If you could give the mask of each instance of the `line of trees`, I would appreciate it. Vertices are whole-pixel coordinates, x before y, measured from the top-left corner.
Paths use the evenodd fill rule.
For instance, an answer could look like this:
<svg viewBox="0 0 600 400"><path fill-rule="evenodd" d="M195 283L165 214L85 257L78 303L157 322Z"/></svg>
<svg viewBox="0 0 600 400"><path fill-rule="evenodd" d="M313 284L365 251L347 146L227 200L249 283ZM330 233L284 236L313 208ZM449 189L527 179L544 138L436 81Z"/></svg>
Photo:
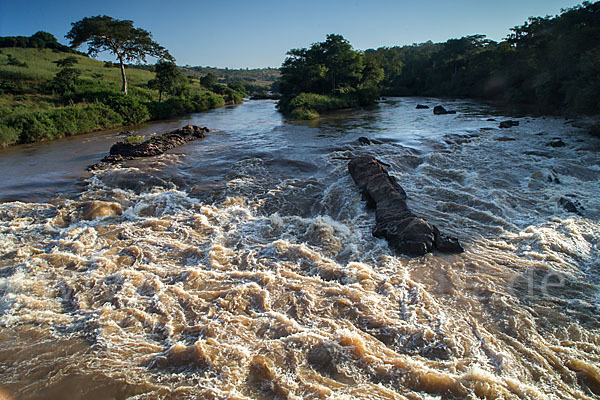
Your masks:
<svg viewBox="0 0 600 400"><path fill-rule="evenodd" d="M328 35L326 42L313 44L309 49L291 49L282 67L280 110L290 113L303 108L318 111L318 107L343 107L357 105L359 101L344 101L344 93L353 93L352 99L371 100L379 94L393 96L423 96L480 98L532 112L543 113L600 114L600 2L585 2L554 16L529 18L523 25L512 28L511 33L505 40L498 42L490 40L484 35L472 35L439 43L428 42L406 46L386 47L359 52L353 50L347 41L338 35ZM366 89L367 97L355 96ZM315 117L316 113L304 113L304 117ZM303 113L295 112L294 117L302 117Z"/></svg>
<svg viewBox="0 0 600 400"><path fill-rule="evenodd" d="M380 86L383 94L403 96L420 95L473 97L496 101L502 104L524 106L530 111L544 113L598 114L600 110L600 3L585 2L580 5L563 11L557 16L529 18L523 25L512 28L511 33L504 41L496 42L488 39L483 35L473 35L440 43L429 42L417 45L367 50L364 55L383 68L385 77Z"/></svg>

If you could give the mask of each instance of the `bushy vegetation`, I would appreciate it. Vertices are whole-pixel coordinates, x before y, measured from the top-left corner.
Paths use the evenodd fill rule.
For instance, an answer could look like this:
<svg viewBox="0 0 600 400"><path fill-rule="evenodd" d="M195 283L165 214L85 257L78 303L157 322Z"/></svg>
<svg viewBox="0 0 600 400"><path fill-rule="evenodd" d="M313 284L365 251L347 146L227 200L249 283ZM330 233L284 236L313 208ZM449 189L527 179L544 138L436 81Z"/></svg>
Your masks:
<svg viewBox="0 0 600 400"><path fill-rule="evenodd" d="M600 3L586 3L563 11L556 16L530 18L523 25L512 28L512 32L504 41L495 42L482 35L473 35L440 43L430 42L408 46L366 50L365 57L384 69L384 77L380 86L383 94L403 96L421 95L483 98L507 105L526 106L528 111L544 113L596 114L600 111Z"/></svg>
<svg viewBox="0 0 600 400"><path fill-rule="evenodd" d="M75 52L66 53L54 48L30 48L24 47L2 48L0 55L0 146L54 139L94 130L174 117L190 113L203 111L222 106L226 103L240 103L247 94L234 84L230 86L221 84L216 93L200 85L199 81L185 79L177 80L177 91L162 85L164 101L159 102L159 87L150 88L148 83L157 77L152 69L128 68L127 75L130 93L126 96L121 93L122 88L121 73L118 65L105 67L105 63L91 59L85 55Z"/></svg>
<svg viewBox="0 0 600 400"><path fill-rule="evenodd" d="M333 109L372 104L379 96L377 85L384 75L382 69L372 62L366 61L363 54L353 49L349 42L340 35L329 34L324 42L315 43L309 48L293 49L289 51L281 69L280 91L282 96L279 102L280 110L295 117L312 118L318 116L318 112Z"/></svg>
<svg viewBox="0 0 600 400"><path fill-rule="evenodd" d="M30 37L18 36L0 37L0 48L11 48L16 47L25 48L52 49L64 52L72 52L77 53L77 52L64 45L60 44L52 34L43 31L39 31Z"/></svg>
<svg viewBox="0 0 600 400"><path fill-rule="evenodd" d="M348 42L339 35L329 35L325 42L315 43L308 49L291 49L282 66L280 110L296 118L314 118L322 110L368 104L379 95L411 96L464 97L485 99L523 111L550 114L598 114L600 110L600 3L585 2L554 16L529 18L523 25L514 27L511 34L503 41L497 42L487 39L485 35L472 35L439 43L428 42L406 46L386 47L358 52L353 50Z"/></svg>
<svg viewBox="0 0 600 400"><path fill-rule="evenodd" d="M123 125L124 121L123 117L105 104L93 104L80 107L63 107L44 112L32 112L5 118L0 123L0 141L5 144L16 143L29 143L43 140L54 139L102 128L106 128Z"/></svg>

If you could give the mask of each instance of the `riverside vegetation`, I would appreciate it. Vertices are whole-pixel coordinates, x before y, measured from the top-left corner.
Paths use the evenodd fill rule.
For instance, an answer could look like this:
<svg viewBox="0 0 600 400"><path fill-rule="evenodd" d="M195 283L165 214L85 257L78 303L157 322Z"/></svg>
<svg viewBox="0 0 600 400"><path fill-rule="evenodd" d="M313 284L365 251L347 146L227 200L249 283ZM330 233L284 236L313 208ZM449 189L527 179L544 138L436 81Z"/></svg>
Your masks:
<svg viewBox="0 0 600 400"><path fill-rule="evenodd" d="M471 35L441 43L425 43L358 51L341 35L331 34L322 42L312 44L310 48L291 49L280 70L219 70L208 67L176 67L167 51L151 40L148 32L133 28L131 21L120 21L104 16L86 18L73 24L74 28L67 36L75 46L91 38L82 23L87 20L127 26L136 40L141 39L142 51L162 57L156 66L128 66L126 82L123 59L116 50L107 49L121 59L119 64L102 63L61 44L49 33L39 32L31 37L0 37L0 145L35 142L93 130L167 118L240 102L249 94L269 97L271 89L280 92L279 110L295 119L312 119L327 110L373 105L380 96L427 96L476 98L494 102L498 105L539 114L597 115L600 108L600 3L584 2L555 16L531 17L523 25L514 27L504 40L497 42L487 39L485 35ZM101 50L97 43L90 49L91 56ZM141 60L138 53L124 59Z"/></svg>
<svg viewBox="0 0 600 400"><path fill-rule="evenodd" d="M320 111L370 104L380 95L393 96L425 96L475 98L490 101L502 106L539 114L595 115L600 109L600 2L585 2L575 7L563 10L559 15L529 18L523 25L514 27L504 40L497 42L487 39L485 35L472 35L439 43L428 42L419 44L356 51L340 35L329 35L325 42L317 43L306 49L292 49L282 66L281 99L279 106L282 111L296 118L315 118Z"/></svg>
<svg viewBox="0 0 600 400"><path fill-rule="evenodd" d="M185 71L175 66L169 56L155 65L140 69L127 66L128 94L124 95L125 83L125 65L122 71L117 64L95 60L82 53L60 44L54 36L45 32L39 32L30 37L0 37L0 146L54 139L100 129L140 123L149 120L160 120L191 113L204 111L228 104L239 104L248 93L244 82L236 79L222 84L216 79L201 80L196 76L186 76ZM258 84L252 83L250 90Z"/></svg>

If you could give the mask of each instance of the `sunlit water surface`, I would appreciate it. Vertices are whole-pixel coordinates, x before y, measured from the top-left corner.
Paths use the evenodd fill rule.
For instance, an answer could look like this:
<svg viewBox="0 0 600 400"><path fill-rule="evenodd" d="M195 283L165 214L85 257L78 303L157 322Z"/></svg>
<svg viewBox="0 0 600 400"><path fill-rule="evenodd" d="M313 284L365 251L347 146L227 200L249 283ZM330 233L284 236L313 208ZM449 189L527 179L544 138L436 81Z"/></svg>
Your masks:
<svg viewBox="0 0 600 400"><path fill-rule="evenodd" d="M138 134L149 135L192 123L213 129L205 138L155 158L132 161L125 168L86 173L86 166L98 161L119 138L116 130L17 148L0 153L0 294L0 394L17 399L397 399L468 398L587 399L600 397L600 274L599 267L600 169L599 142L563 119L523 117L516 128L498 130L498 121L507 118L478 103L445 100L445 108L458 110L456 115L434 116L431 110L415 110L416 103L439 104L440 99L389 99L373 109L344 111L310 122L285 121L276 111L274 102L258 101L139 128ZM368 153L385 162L409 195L409 207L445 232L459 237L467 251L459 255L432 254L414 259L393 253L384 240L373 238L374 212L368 211L346 169L349 157ZM568 211L560 204L562 197L578 207L580 215ZM382 144L359 146L358 137L377 139ZM565 147L547 146L558 137Z"/></svg>

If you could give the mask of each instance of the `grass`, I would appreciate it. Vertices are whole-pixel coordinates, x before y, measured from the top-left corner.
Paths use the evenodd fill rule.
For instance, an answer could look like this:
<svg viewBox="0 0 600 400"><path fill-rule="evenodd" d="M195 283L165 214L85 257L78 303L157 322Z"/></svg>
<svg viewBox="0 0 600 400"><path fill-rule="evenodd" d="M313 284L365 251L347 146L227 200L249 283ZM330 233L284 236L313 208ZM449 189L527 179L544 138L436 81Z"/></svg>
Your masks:
<svg viewBox="0 0 600 400"><path fill-rule="evenodd" d="M130 135L125 138L124 142L128 144L137 144L142 143L145 139L145 137L140 135Z"/></svg>
<svg viewBox="0 0 600 400"><path fill-rule="evenodd" d="M223 93L215 94L202 87L197 79L189 82L182 97L172 97L158 103L158 91L147 88L148 81L155 78L154 72L139 68L126 68L128 87L128 97L121 94L122 80L119 66L113 64L107 67L106 63L80 55L45 49L19 48L1 48L0 53L0 147L18 143L27 143L61 137L108 127L137 123L151 119L163 119L194 112L199 112L222 106L226 103L239 103L243 97L238 92L226 87ZM73 66L81 72L75 92L60 96L49 92L46 85L60 69L55 62L69 56L74 57L79 61Z"/></svg>

